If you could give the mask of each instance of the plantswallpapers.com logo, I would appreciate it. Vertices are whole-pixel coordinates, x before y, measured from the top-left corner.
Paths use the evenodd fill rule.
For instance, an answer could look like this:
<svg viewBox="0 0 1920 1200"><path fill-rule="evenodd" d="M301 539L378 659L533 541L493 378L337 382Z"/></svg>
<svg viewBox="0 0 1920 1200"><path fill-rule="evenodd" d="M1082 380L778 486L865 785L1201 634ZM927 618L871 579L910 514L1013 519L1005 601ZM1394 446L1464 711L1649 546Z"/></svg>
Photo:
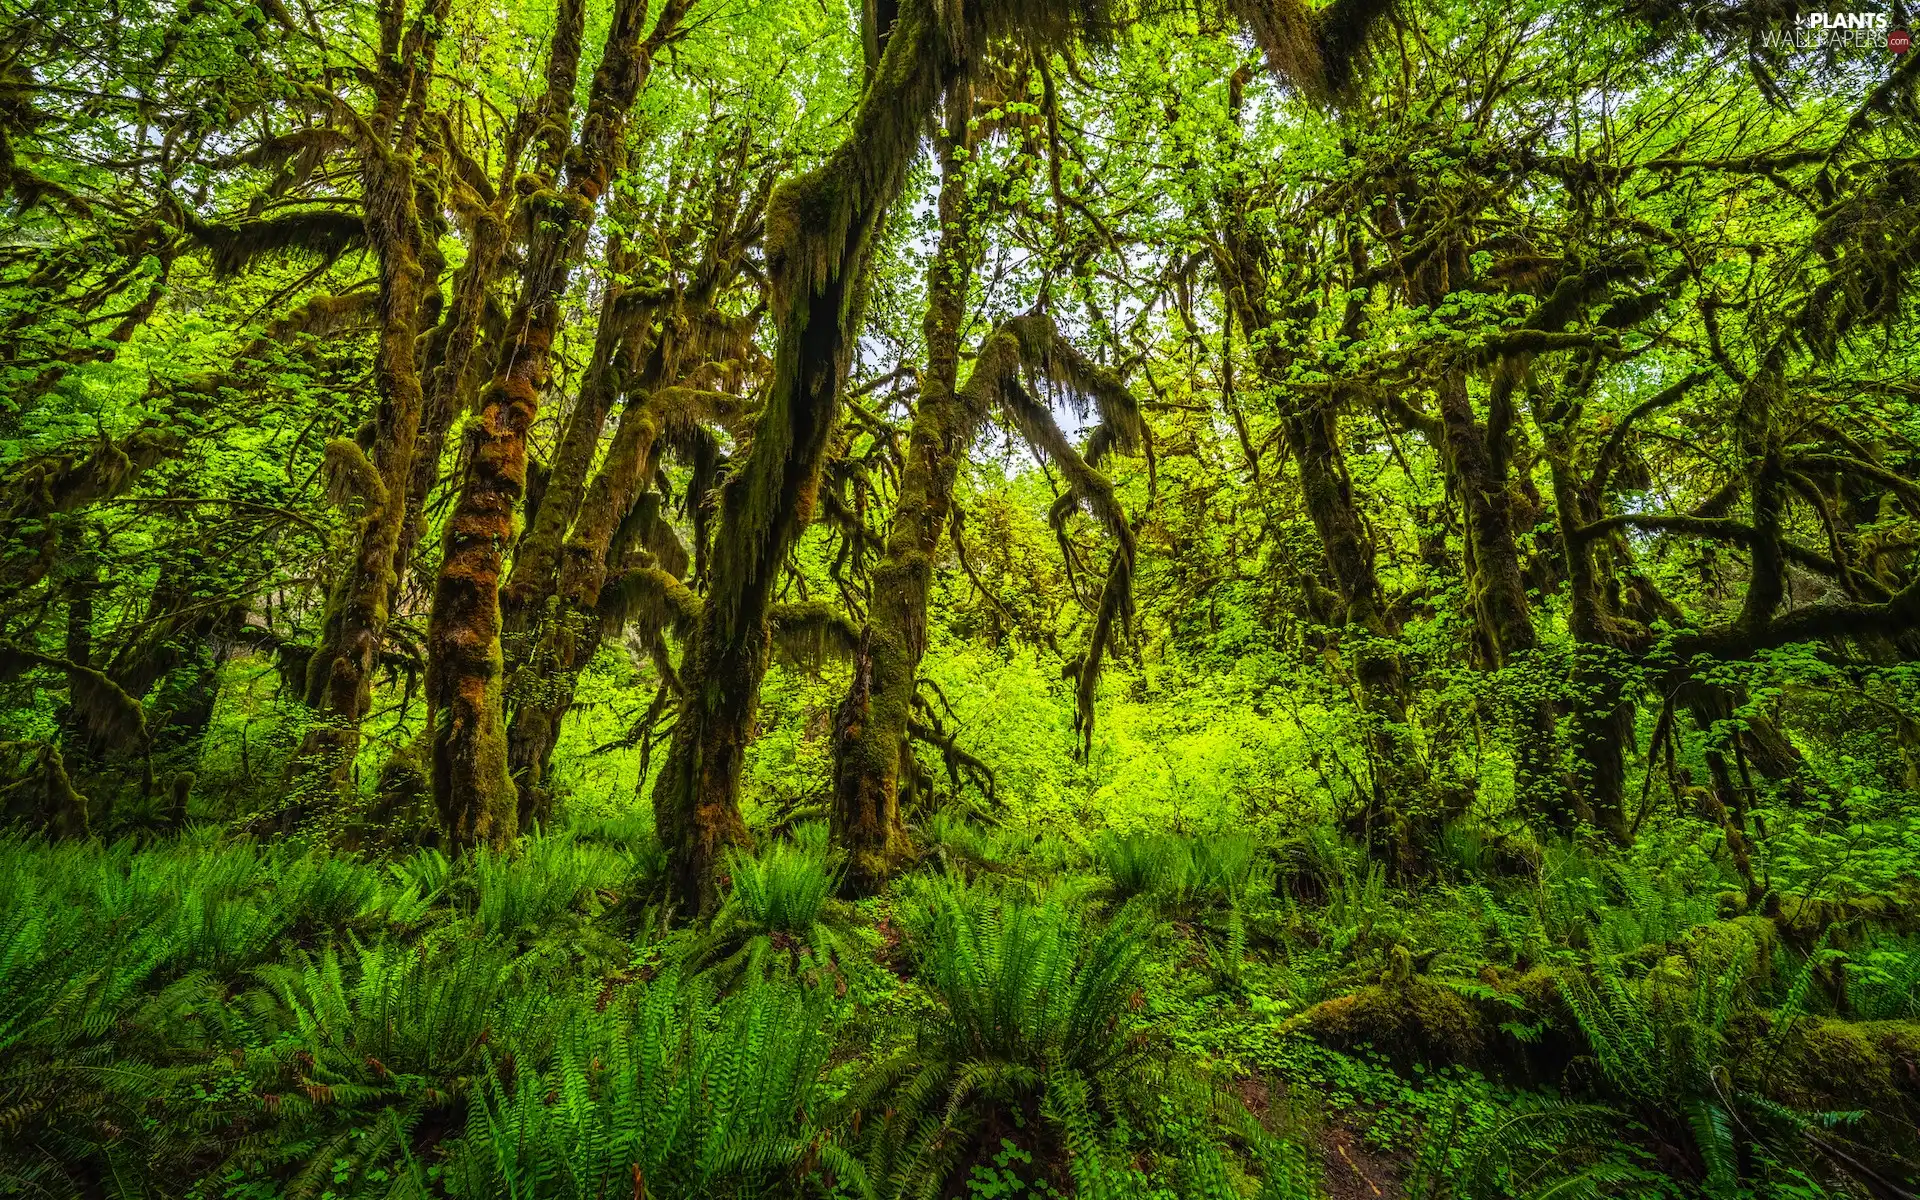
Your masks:
<svg viewBox="0 0 1920 1200"><path fill-rule="evenodd" d="M1811 29L1836 30L1867 30L1884 32L1888 29L1889 19L1885 13L1817 12L1800 14L1796 19L1796 26Z"/></svg>
<svg viewBox="0 0 1920 1200"><path fill-rule="evenodd" d="M1907 30L1891 28L1888 15L1882 12L1830 11L1804 12L1797 15L1791 27L1775 30L1767 34L1765 40L1775 49L1810 49L1833 47L1863 50L1882 49L1898 54L1906 52L1911 44Z"/></svg>

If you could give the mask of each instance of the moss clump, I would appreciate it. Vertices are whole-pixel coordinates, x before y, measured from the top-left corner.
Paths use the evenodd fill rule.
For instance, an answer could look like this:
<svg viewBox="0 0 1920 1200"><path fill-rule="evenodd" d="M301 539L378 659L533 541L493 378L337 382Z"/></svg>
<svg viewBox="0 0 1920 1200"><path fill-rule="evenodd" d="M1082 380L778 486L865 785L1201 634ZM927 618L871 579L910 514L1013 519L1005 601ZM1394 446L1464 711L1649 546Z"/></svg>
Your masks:
<svg viewBox="0 0 1920 1200"><path fill-rule="evenodd" d="M1685 935L1686 957L1694 964L1742 961L1748 977L1764 977L1770 970L1779 935L1774 922L1759 915L1744 915L1698 926Z"/></svg>
<svg viewBox="0 0 1920 1200"><path fill-rule="evenodd" d="M1473 1063L1482 1060L1486 1043L1485 1022L1471 1004L1457 992L1418 976L1403 981L1378 984L1313 1006L1292 1023L1327 1044L1343 1049L1369 1044L1398 1060L1438 1063Z"/></svg>
<svg viewBox="0 0 1920 1200"><path fill-rule="evenodd" d="M1741 1057L1735 1083L1800 1112L1866 1111L1866 1121L1886 1145L1913 1148L1920 1139L1920 1021L1853 1022L1831 1018L1802 1017L1781 1033L1772 1019L1762 1015L1748 1031L1755 1046L1771 1044L1775 1050Z"/></svg>
<svg viewBox="0 0 1920 1200"><path fill-rule="evenodd" d="M1524 1004L1526 1012L1539 1016L1557 1012L1561 1005L1561 969L1552 967L1535 967L1515 977L1500 980L1497 986L1503 991L1519 998Z"/></svg>

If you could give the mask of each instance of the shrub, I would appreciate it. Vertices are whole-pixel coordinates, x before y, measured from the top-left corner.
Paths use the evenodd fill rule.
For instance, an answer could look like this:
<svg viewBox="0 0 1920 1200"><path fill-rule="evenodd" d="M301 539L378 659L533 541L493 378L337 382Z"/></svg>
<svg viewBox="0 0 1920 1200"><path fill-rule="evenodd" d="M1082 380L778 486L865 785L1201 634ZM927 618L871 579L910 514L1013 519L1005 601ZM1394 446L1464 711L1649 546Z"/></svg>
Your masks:
<svg viewBox="0 0 1920 1200"><path fill-rule="evenodd" d="M1095 928L1081 911L1054 898L1031 901L948 880L920 885L898 910L914 941L919 977L940 1005L919 1022L912 1044L871 1071L847 1102L865 1121L862 1143L875 1189L890 1195L934 1195L958 1174L990 1161L1004 1129L1023 1128L1026 1150L1084 1195L1107 1194L1123 1184L1117 1149L1153 1129L1247 1128L1244 1118L1204 1078L1176 1067L1174 1057L1139 1017L1145 932L1139 910L1127 908L1106 928ZM1199 1173L1219 1165L1210 1140L1200 1135L1201 1148L1163 1146L1165 1164L1175 1172Z"/></svg>

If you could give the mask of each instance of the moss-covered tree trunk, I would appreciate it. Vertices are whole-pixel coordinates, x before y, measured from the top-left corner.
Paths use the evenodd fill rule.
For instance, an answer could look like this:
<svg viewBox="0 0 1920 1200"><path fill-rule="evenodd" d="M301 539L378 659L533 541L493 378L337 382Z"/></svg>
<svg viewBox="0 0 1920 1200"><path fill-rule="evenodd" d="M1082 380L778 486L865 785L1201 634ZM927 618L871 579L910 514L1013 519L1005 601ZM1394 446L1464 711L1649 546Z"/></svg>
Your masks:
<svg viewBox="0 0 1920 1200"><path fill-rule="evenodd" d="M317 779L336 789L348 779L396 592L398 551L403 537L424 397L415 349L441 262L427 231L438 212L423 211L416 157L437 46L445 23L449 0L431 0L407 22L404 0L395 0L382 12L382 42L374 112L359 136L363 216L368 240L380 263L374 380L379 400L370 452L359 465L341 468L358 479L355 485L364 512L355 531L350 559L330 591L320 642L308 665L305 699L319 717L293 762L294 775L309 786ZM363 452L351 443L336 443L333 454L357 459Z"/></svg>
<svg viewBox="0 0 1920 1200"><path fill-rule="evenodd" d="M517 830L517 793L509 773L503 698L500 585L515 515L526 489L527 437L548 381L562 298L624 144L628 115L651 67L653 43L642 39L648 11L646 0L617 0L577 145L568 146L569 104L556 99L547 106L547 127L541 131L540 184L524 201L532 231L521 288L494 373L466 430L467 473L447 524L444 561L436 583L429 629L427 697L433 750L433 791L448 840L457 849L509 842ZM548 77L548 97L571 97L584 12L581 0L563 0ZM685 11L685 0L673 0L655 23L655 40Z"/></svg>
<svg viewBox="0 0 1920 1200"><path fill-rule="evenodd" d="M408 490L405 522L396 558L396 570L403 580L425 530L427 501L438 480L446 441L457 417L471 399L490 290L501 272L509 242L507 224L510 196L504 188L475 214L465 262L454 274L451 303L427 342L428 370L420 431ZM518 148L509 144L508 160L517 160Z"/></svg>
<svg viewBox="0 0 1920 1200"><path fill-rule="evenodd" d="M546 819L549 809L545 772L564 714L571 705L577 668L598 649L597 616L590 606L582 611L566 603L560 592L559 571L565 537L588 492L594 457L611 405L624 384L619 359L636 317L621 315L619 288L611 287L603 302L593 351L574 409L565 425L548 482L515 559L514 568L501 597L508 681L507 766L517 792L517 822L522 828Z"/></svg>
<svg viewBox="0 0 1920 1200"><path fill-rule="evenodd" d="M1391 847L1402 873L1416 872L1428 835L1429 777L1408 725L1409 687L1398 645L1399 629L1385 600L1376 565L1376 552L1356 500L1339 439L1337 395L1318 389L1284 395L1281 421L1285 445L1298 471L1302 496L1340 601L1342 623L1347 629L1366 723L1372 797L1363 819L1369 839ZM1270 387L1283 388L1291 359L1267 285L1273 255L1241 211L1226 213L1219 261L1229 309L1254 346L1255 364ZM1311 301L1297 317L1311 317Z"/></svg>
<svg viewBox="0 0 1920 1200"><path fill-rule="evenodd" d="M1633 733L1634 706L1622 670L1632 639L1609 607L1594 546L1577 536L1577 529L1598 517L1598 503L1578 478L1564 436L1566 413L1555 413L1542 426L1549 431L1547 451L1569 595L1569 630L1574 639L1573 690L1576 702L1571 747L1577 765L1574 786L1580 792L1578 810L1619 842L1629 837L1625 808L1627 747Z"/></svg>
<svg viewBox="0 0 1920 1200"><path fill-rule="evenodd" d="M916 3L899 13L847 138L820 169L781 184L769 205L767 244L777 335L773 382L748 448L723 487L708 596L681 667L685 690L671 748L653 794L657 829L671 856L676 889L684 905L705 910L715 898L715 867L724 848L748 840L736 799L738 778L769 650L768 609L777 577L793 540L809 521L862 313L866 270L882 220L903 187L924 124L946 83L946 53L928 5Z"/></svg>
<svg viewBox="0 0 1920 1200"><path fill-rule="evenodd" d="M1511 374L1495 373L1485 421L1476 414L1466 364L1450 361L1439 364L1430 385L1436 396L1435 412L1420 429L1435 451L1462 514L1464 571L1480 661L1490 671L1509 666L1538 648L1518 536L1519 528L1509 464L1514 429ZM1512 681L1509 698L1518 718L1514 732L1516 791L1522 802L1565 829L1573 819L1557 769L1557 705L1542 679ZM1474 282L1468 243L1452 232L1404 279L1409 299L1434 310L1451 292L1469 287ZM1449 211L1434 197L1417 197L1410 202L1412 215L1403 231L1391 204L1382 213L1386 233L1421 238L1453 221Z"/></svg>
<svg viewBox="0 0 1920 1200"><path fill-rule="evenodd" d="M563 446L539 509L544 515L555 505L568 516L566 527L552 521L534 531L542 543L525 592L505 595L510 635L518 611L522 634L509 651L509 766L518 789L521 825L547 817L552 798L547 771L581 673L608 637L617 634L627 614L601 607L602 589L632 548L621 544L619 532L654 534L653 521L637 521L635 510L656 459L655 444L667 427L690 428L725 396L695 389L718 363L740 361L748 352L753 321L726 318L714 306L717 295L736 279L759 228L762 196L736 208L723 197L715 209L717 224L690 282L677 294L609 291L588 380L582 386L604 391L605 397L582 398L581 407L600 406L595 438L615 397L628 397L613 438L595 471L590 456L570 455ZM646 568L657 564L643 545L635 551ZM665 565L676 578L685 572L678 559Z"/></svg>
<svg viewBox="0 0 1920 1200"><path fill-rule="evenodd" d="M606 422L624 384L621 354L632 332L650 317L650 312L625 302L624 289L615 282L607 287L602 299L589 363L551 463L548 483L528 518L526 532L515 551L513 567L501 596L503 619L509 634L524 632L539 620L539 609L556 591L563 543L587 493L595 458ZM626 264L618 241L608 249L608 266L616 278Z"/></svg>
<svg viewBox="0 0 1920 1200"><path fill-rule="evenodd" d="M883 882L909 848L898 802L903 755L911 754L908 731L919 666L927 647L927 608L934 560L947 526L957 473L984 415L957 387L961 327L978 248L967 188L968 127L972 91L958 84L948 95L948 130L941 146L940 240L929 278L929 301L923 324L928 354L884 554L872 573L870 613L855 660L851 687L836 716L831 831L835 843L847 851L851 886L865 891Z"/></svg>
<svg viewBox="0 0 1920 1200"><path fill-rule="evenodd" d="M1537 647L1505 471L1500 468L1488 429L1475 416L1465 375L1452 371L1438 382L1438 416L1441 429L1440 449L1463 511L1469 566L1469 597L1488 664L1499 667Z"/></svg>

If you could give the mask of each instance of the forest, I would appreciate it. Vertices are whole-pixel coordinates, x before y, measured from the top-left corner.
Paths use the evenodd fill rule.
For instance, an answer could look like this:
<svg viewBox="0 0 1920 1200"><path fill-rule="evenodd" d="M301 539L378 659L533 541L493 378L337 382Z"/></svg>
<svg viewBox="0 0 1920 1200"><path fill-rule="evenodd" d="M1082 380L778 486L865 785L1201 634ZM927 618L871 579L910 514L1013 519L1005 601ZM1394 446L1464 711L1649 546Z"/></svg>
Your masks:
<svg viewBox="0 0 1920 1200"><path fill-rule="evenodd" d="M1920 1190L1920 194L1920 72L1903 5L1828 11L1785 0L355 0L0 0L0 1196L129 1200L1065 1200L1912 1200Z"/></svg>

